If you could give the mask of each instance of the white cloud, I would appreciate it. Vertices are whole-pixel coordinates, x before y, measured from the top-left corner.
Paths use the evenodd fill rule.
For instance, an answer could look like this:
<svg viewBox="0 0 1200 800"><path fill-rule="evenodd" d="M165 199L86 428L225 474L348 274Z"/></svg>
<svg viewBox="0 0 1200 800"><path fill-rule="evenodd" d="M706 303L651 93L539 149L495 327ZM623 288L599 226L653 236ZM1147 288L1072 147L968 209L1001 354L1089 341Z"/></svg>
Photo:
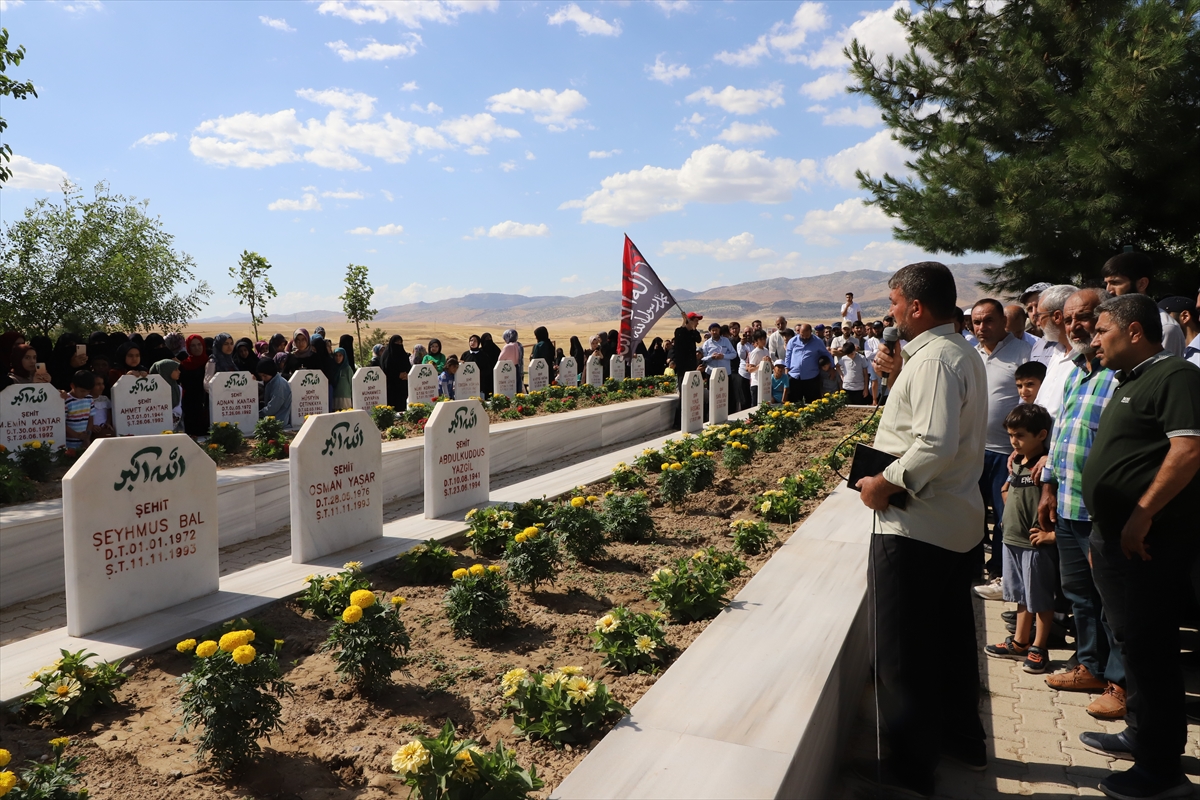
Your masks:
<svg viewBox="0 0 1200 800"><path fill-rule="evenodd" d="M72 0L74 1L60 6L66 11L70 13L84 13L90 11L100 11L103 7L101 0Z"/></svg>
<svg viewBox="0 0 1200 800"><path fill-rule="evenodd" d="M346 231L350 234L357 235L393 236L402 234L404 230L403 225L393 224L386 224L373 230L367 226L362 226Z"/></svg>
<svg viewBox="0 0 1200 800"><path fill-rule="evenodd" d="M407 81L400 87L400 91L407 92L415 91L419 89L418 83L415 81Z"/></svg>
<svg viewBox="0 0 1200 800"><path fill-rule="evenodd" d="M566 284L572 284L580 282L581 278L577 273L572 275L560 278L560 282Z"/></svg>
<svg viewBox="0 0 1200 800"><path fill-rule="evenodd" d="M326 46L333 50L344 61L348 62L360 60L375 61L387 60L415 55L417 48L422 42L421 37L416 34L407 34L410 40L406 43L386 44L370 39L365 46L357 50L342 40L327 42Z"/></svg>
<svg viewBox="0 0 1200 800"><path fill-rule="evenodd" d="M836 184L846 187L858 188L858 181L855 175L855 170L862 170L879 179L886 172L898 179L910 174L904 162L912 154L891 138L890 131L884 130L877 133L870 138L826 158L822 166L827 178Z"/></svg>
<svg viewBox="0 0 1200 800"><path fill-rule="evenodd" d="M689 102L703 102L710 106L718 107L727 112L742 115L754 114L766 108L784 106L783 87L781 83L775 82L765 89L758 90L750 89L737 89L731 85L718 92L714 92L712 87L703 87L685 98Z"/></svg>
<svg viewBox="0 0 1200 800"><path fill-rule="evenodd" d="M304 193L300 200L281 198L269 204L268 209L272 211L320 211L322 207L319 202L316 195L312 193Z"/></svg>
<svg viewBox="0 0 1200 800"><path fill-rule="evenodd" d="M148 134L138 139L131 147L146 146L152 146L176 139L176 133L164 131Z"/></svg>
<svg viewBox="0 0 1200 800"><path fill-rule="evenodd" d="M815 80L804 84L800 87L800 93L816 100L825 100L844 92L848 80L846 74L838 72L826 74Z"/></svg>
<svg viewBox="0 0 1200 800"><path fill-rule="evenodd" d="M645 70L650 75L650 79L659 81L668 85L679 79L690 77L692 73L689 67L685 64L668 64L663 61L662 55L657 55L654 65L646 65Z"/></svg>
<svg viewBox="0 0 1200 800"><path fill-rule="evenodd" d="M489 154L489 149L481 145L473 145L467 148L466 153L470 155L480 156Z"/></svg>
<svg viewBox="0 0 1200 800"><path fill-rule="evenodd" d="M548 16L548 24L553 25L561 25L567 22L573 23L581 35L619 36L621 32L621 24L619 20L610 23L600 17L584 11L574 2L562 7L553 14Z"/></svg>
<svg viewBox="0 0 1200 800"><path fill-rule="evenodd" d="M753 66L772 53L788 63L798 63L805 59L799 51L806 41L809 34L827 27L830 22L822 3L802 2L790 22L781 21L774 24L768 33L760 36L756 41L735 52L723 51L714 56L716 60L731 66Z"/></svg>
<svg viewBox="0 0 1200 800"><path fill-rule="evenodd" d="M843 52L855 39L878 59L883 59L890 55L899 57L908 52L909 48L904 28L894 20L897 9L911 9L909 0L895 0L889 8L860 12L860 18L831 36L827 37L813 53L799 56L798 60L813 68L836 70L802 86L800 92L816 100L827 99L844 91L851 80L846 70L847 60Z"/></svg>
<svg viewBox="0 0 1200 800"><path fill-rule="evenodd" d="M374 230L366 226L361 226L347 231L348 234L357 235L374 235Z"/></svg>
<svg viewBox="0 0 1200 800"><path fill-rule="evenodd" d="M525 155L525 159L530 161L536 160L536 155L530 151L526 149Z"/></svg>
<svg viewBox="0 0 1200 800"><path fill-rule="evenodd" d="M673 129L676 131L685 132L693 138L699 138L700 134L696 127L705 121L707 118L695 111L690 117L683 120Z"/></svg>
<svg viewBox="0 0 1200 800"><path fill-rule="evenodd" d="M442 168L444 172L451 173L455 172L455 168L451 166L446 166Z"/></svg>
<svg viewBox="0 0 1200 800"><path fill-rule="evenodd" d="M528 111L532 113L536 122L546 125L551 131L560 132L576 128L583 122L572 115L588 106L588 100L577 90L569 89L558 92L547 88L539 91L520 89L514 89L488 98L488 109L497 113L507 113L522 114Z"/></svg>
<svg viewBox="0 0 1200 800"><path fill-rule="evenodd" d="M463 115L456 119L444 121L438 126L438 130L448 135L460 144L473 145L479 142L487 143L495 139L520 138L520 133L513 129L505 128L497 123L496 119L489 114L481 113L472 116ZM472 154L485 154L486 150L482 153L477 152Z"/></svg>
<svg viewBox="0 0 1200 800"><path fill-rule="evenodd" d="M872 105L860 103L856 108L845 107L836 109L824 116L822 121L824 125L837 126L856 126L868 128L878 127L883 124L880 110Z"/></svg>
<svg viewBox="0 0 1200 800"><path fill-rule="evenodd" d="M772 204L788 201L796 189L802 188L818 175L817 163L810 159L799 161L783 158L768 159L761 151L731 150L713 143L694 151L679 169L647 166L639 170L611 175L601 181L601 188L584 199L565 202L559 208L582 208L582 221L614 225L645 219L664 213L682 210L687 203L705 203L720 204L742 202Z"/></svg>
<svg viewBox="0 0 1200 800"><path fill-rule="evenodd" d="M736 121L715 137L720 140L735 143L751 142L776 136L779 132L768 124L748 124Z"/></svg>
<svg viewBox="0 0 1200 800"><path fill-rule="evenodd" d="M803 235L808 243L826 246L832 246L838 243L836 236L848 233L858 233L868 231L889 230L894 223L879 207L865 205L861 199L853 198L838 204L831 210L814 210L807 212L801 224L794 229L794 233Z"/></svg>
<svg viewBox="0 0 1200 800"><path fill-rule="evenodd" d="M668 17L673 13L679 11L690 11L694 9L689 0L653 0L654 4Z"/></svg>
<svg viewBox="0 0 1200 800"><path fill-rule="evenodd" d="M63 181L68 179L67 173L62 169L54 165L36 162L21 154L13 154L8 166L12 173L10 179L4 184L4 188L17 189L26 189L42 191L54 191L59 189Z"/></svg>
<svg viewBox="0 0 1200 800"><path fill-rule="evenodd" d="M431 302L465 295L470 293L483 291L482 287L466 287L444 286L431 288L424 284L414 282L401 289L392 289L386 284L377 287L373 299L381 308L388 306L419 302ZM307 306L313 308L318 306Z"/></svg>
<svg viewBox="0 0 1200 800"><path fill-rule="evenodd" d="M277 30L287 32L293 32L296 30L289 26L285 19L279 17L278 19L267 16L259 15L260 23Z"/></svg>
<svg viewBox="0 0 1200 800"><path fill-rule="evenodd" d="M389 191L385 189L380 192L388 202L394 202L394 195Z"/></svg>
<svg viewBox="0 0 1200 800"><path fill-rule="evenodd" d="M589 151L588 156L589 159L605 159L622 153L622 150L618 149L606 151Z"/></svg>
<svg viewBox="0 0 1200 800"><path fill-rule="evenodd" d="M481 12L485 10L494 11L499 7L499 0L410 0L402 3L391 0L323 0L317 10L323 14L331 14L359 24L370 22L382 23L393 20L409 28L420 29L423 21L447 23L454 21L460 14Z"/></svg>
<svg viewBox="0 0 1200 800"><path fill-rule="evenodd" d="M362 120L367 119L372 115L376 98L361 92L353 92L341 89L333 88L325 90L303 89L295 91L298 97L321 105L328 106L341 111L351 111L354 118Z"/></svg>
<svg viewBox="0 0 1200 800"><path fill-rule="evenodd" d="M744 260L765 258L776 255L775 251L768 248L755 247L755 238L752 233L744 232L725 240L701 241L697 240L664 241L659 251L665 255L675 254L694 255L709 255L720 261Z"/></svg>
<svg viewBox="0 0 1200 800"><path fill-rule="evenodd" d="M325 191L321 192L321 197L336 199L363 199L365 195L359 191L352 191L338 190L336 191Z"/></svg>
<svg viewBox="0 0 1200 800"><path fill-rule="evenodd" d="M0 11L7 11L18 7L24 5L24 0L0 0Z"/></svg>
<svg viewBox="0 0 1200 800"><path fill-rule="evenodd" d="M530 223L522 224L509 220L492 226L487 233L488 238L504 238L542 237L549 236L549 227L545 224L534 224Z"/></svg>
<svg viewBox="0 0 1200 800"><path fill-rule="evenodd" d="M423 107L415 103L410 104L410 110L420 113L432 115L437 115L442 113L444 109L433 102L429 102L426 106Z"/></svg>
<svg viewBox="0 0 1200 800"><path fill-rule="evenodd" d="M717 53L713 58L728 65L737 66L751 66L755 65L770 53L766 35L762 35L754 43L747 45L740 50L734 52L724 51Z"/></svg>
<svg viewBox="0 0 1200 800"><path fill-rule="evenodd" d="M508 160L510 161L501 162L498 167L504 172L509 172L513 171L517 169L517 163L513 160Z"/></svg>

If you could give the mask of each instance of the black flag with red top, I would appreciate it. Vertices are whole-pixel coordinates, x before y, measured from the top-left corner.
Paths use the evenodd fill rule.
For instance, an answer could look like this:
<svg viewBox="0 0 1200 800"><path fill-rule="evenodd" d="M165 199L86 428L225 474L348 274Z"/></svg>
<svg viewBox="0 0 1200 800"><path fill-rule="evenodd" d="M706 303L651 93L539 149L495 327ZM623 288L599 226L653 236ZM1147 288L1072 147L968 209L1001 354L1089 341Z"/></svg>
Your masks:
<svg viewBox="0 0 1200 800"><path fill-rule="evenodd" d="M618 347L618 354L628 360L632 357L637 345L660 318L671 308L676 305L676 301L627 235L624 244L622 279L622 300Z"/></svg>

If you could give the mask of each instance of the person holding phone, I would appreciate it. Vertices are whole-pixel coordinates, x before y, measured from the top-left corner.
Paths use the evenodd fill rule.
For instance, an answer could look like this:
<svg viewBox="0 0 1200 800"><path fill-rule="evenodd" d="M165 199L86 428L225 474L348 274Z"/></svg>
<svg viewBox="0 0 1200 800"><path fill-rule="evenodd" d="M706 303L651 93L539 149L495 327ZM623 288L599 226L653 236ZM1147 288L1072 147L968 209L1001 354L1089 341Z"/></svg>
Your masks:
<svg viewBox="0 0 1200 800"><path fill-rule="evenodd" d="M51 377L44 362L39 361L38 352L29 344L15 345L11 352L9 377L12 383L19 384L50 383Z"/></svg>

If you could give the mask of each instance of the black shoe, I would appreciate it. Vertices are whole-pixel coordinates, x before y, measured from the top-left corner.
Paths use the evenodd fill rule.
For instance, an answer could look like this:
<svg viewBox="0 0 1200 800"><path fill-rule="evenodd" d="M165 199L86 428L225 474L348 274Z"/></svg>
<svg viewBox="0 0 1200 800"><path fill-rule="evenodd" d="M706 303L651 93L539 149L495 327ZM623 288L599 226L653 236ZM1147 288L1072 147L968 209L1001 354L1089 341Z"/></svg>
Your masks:
<svg viewBox="0 0 1200 800"><path fill-rule="evenodd" d="M1186 775L1180 774L1168 778L1155 775L1138 764L1127 771L1112 773L1101 781L1099 785L1100 790L1110 797L1120 800L1166 800L1170 798L1187 798L1193 796L1193 787Z"/></svg>
<svg viewBox="0 0 1200 800"><path fill-rule="evenodd" d="M849 777L859 790L867 793L873 797L926 798L934 794L934 782L931 775L927 781L919 781L907 775L900 775L886 762L870 760L855 763L850 769Z"/></svg>
<svg viewBox="0 0 1200 800"><path fill-rule="evenodd" d="M1079 740L1087 750L1115 759L1133 761L1134 758L1129 730L1115 734L1099 732L1084 732L1079 735Z"/></svg>
<svg viewBox="0 0 1200 800"><path fill-rule="evenodd" d="M969 739L957 736L948 738L943 741L941 751L942 756L969 770L976 771L983 771L987 769L988 761L985 743L982 739Z"/></svg>
<svg viewBox="0 0 1200 800"><path fill-rule="evenodd" d="M1001 613L1002 620L1008 625L1015 625L1018 611L1014 610L1006 610Z"/></svg>

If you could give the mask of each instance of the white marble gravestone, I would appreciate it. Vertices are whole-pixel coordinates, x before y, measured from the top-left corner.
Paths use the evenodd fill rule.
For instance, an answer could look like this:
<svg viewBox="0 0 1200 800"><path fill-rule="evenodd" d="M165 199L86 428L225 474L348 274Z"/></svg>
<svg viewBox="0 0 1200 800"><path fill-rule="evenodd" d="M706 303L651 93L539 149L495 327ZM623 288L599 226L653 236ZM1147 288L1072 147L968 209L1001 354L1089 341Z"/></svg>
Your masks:
<svg viewBox="0 0 1200 800"><path fill-rule="evenodd" d="M424 515L426 519L440 518L486 504L489 500L490 468L489 418L481 403L475 399L438 403L426 424L424 434Z"/></svg>
<svg viewBox="0 0 1200 800"><path fill-rule="evenodd" d="M516 369L514 363L506 360L501 360L494 366L494 394L507 396L510 400L514 398L517 392Z"/></svg>
<svg viewBox="0 0 1200 800"><path fill-rule="evenodd" d="M210 409L211 423L226 421L236 425L244 435L252 435L259 419L259 384L251 372L242 371L229 373L216 373L210 385Z"/></svg>
<svg viewBox="0 0 1200 800"><path fill-rule="evenodd" d="M291 422L292 429L299 428L303 423L306 416L329 413L329 399L326 377L318 370L297 370L288 381L292 393Z"/></svg>
<svg viewBox="0 0 1200 800"><path fill-rule="evenodd" d="M709 401L710 424L724 424L728 419L729 387L728 375L725 367L714 367L710 369L709 390L710 394Z"/></svg>
<svg viewBox="0 0 1200 800"><path fill-rule="evenodd" d="M635 354L630 363L630 378L641 379L646 377L645 368L645 359L643 354Z"/></svg>
<svg viewBox="0 0 1200 800"><path fill-rule="evenodd" d="M618 354L614 354L610 359L610 377L615 380L619 381L626 379L626 363L624 357Z"/></svg>
<svg viewBox="0 0 1200 800"><path fill-rule="evenodd" d="M558 386L578 386L578 365L575 359L569 356L565 356L560 362L557 379Z"/></svg>
<svg viewBox="0 0 1200 800"><path fill-rule="evenodd" d="M171 388L160 375L149 375L142 377L126 374L120 378L112 388L111 393L114 430L117 436L162 434L174 430L171 399L172 395Z"/></svg>
<svg viewBox="0 0 1200 800"><path fill-rule="evenodd" d="M586 361L584 381L586 384L598 387L603 385L603 366L602 359L598 356L594 355L590 355Z"/></svg>
<svg viewBox="0 0 1200 800"><path fill-rule="evenodd" d="M462 400L482 397L480 385L480 373L476 362L460 362L455 378L455 398Z"/></svg>
<svg viewBox="0 0 1200 800"><path fill-rule="evenodd" d="M309 416L291 445L289 463L291 518L291 554L293 563L305 563L382 536L383 484L381 440L377 429L367 411L357 410Z"/></svg>
<svg viewBox="0 0 1200 800"><path fill-rule="evenodd" d="M772 387L773 370L772 361L768 358L764 358L760 363L757 369L758 401L760 405L762 404L769 405L773 403Z"/></svg>
<svg viewBox="0 0 1200 800"><path fill-rule="evenodd" d="M548 387L550 379L550 368L545 359L539 358L535 359L531 359L527 373L529 391L531 392L544 390Z"/></svg>
<svg viewBox="0 0 1200 800"><path fill-rule="evenodd" d="M681 386L681 433L697 433L703 429L704 419L704 384L702 375L698 370L685 373Z"/></svg>
<svg viewBox="0 0 1200 800"><path fill-rule="evenodd" d="M219 582L216 464L186 435L156 435L95 440L62 480L67 620L68 636L81 636L218 591Z"/></svg>
<svg viewBox="0 0 1200 800"><path fill-rule="evenodd" d="M412 366L409 373L407 404L421 403L431 407L434 403L439 394L437 369L431 362Z"/></svg>
<svg viewBox="0 0 1200 800"><path fill-rule="evenodd" d="M11 452L30 441L53 442L55 447L65 447L65 403L58 390L49 383L33 384L15 384L0 391L0 443Z"/></svg>
<svg viewBox="0 0 1200 800"><path fill-rule="evenodd" d="M360 367L355 372L352 379L352 403L353 407L370 413L375 406L387 404L386 381L381 368L377 367Z"/></svg>

